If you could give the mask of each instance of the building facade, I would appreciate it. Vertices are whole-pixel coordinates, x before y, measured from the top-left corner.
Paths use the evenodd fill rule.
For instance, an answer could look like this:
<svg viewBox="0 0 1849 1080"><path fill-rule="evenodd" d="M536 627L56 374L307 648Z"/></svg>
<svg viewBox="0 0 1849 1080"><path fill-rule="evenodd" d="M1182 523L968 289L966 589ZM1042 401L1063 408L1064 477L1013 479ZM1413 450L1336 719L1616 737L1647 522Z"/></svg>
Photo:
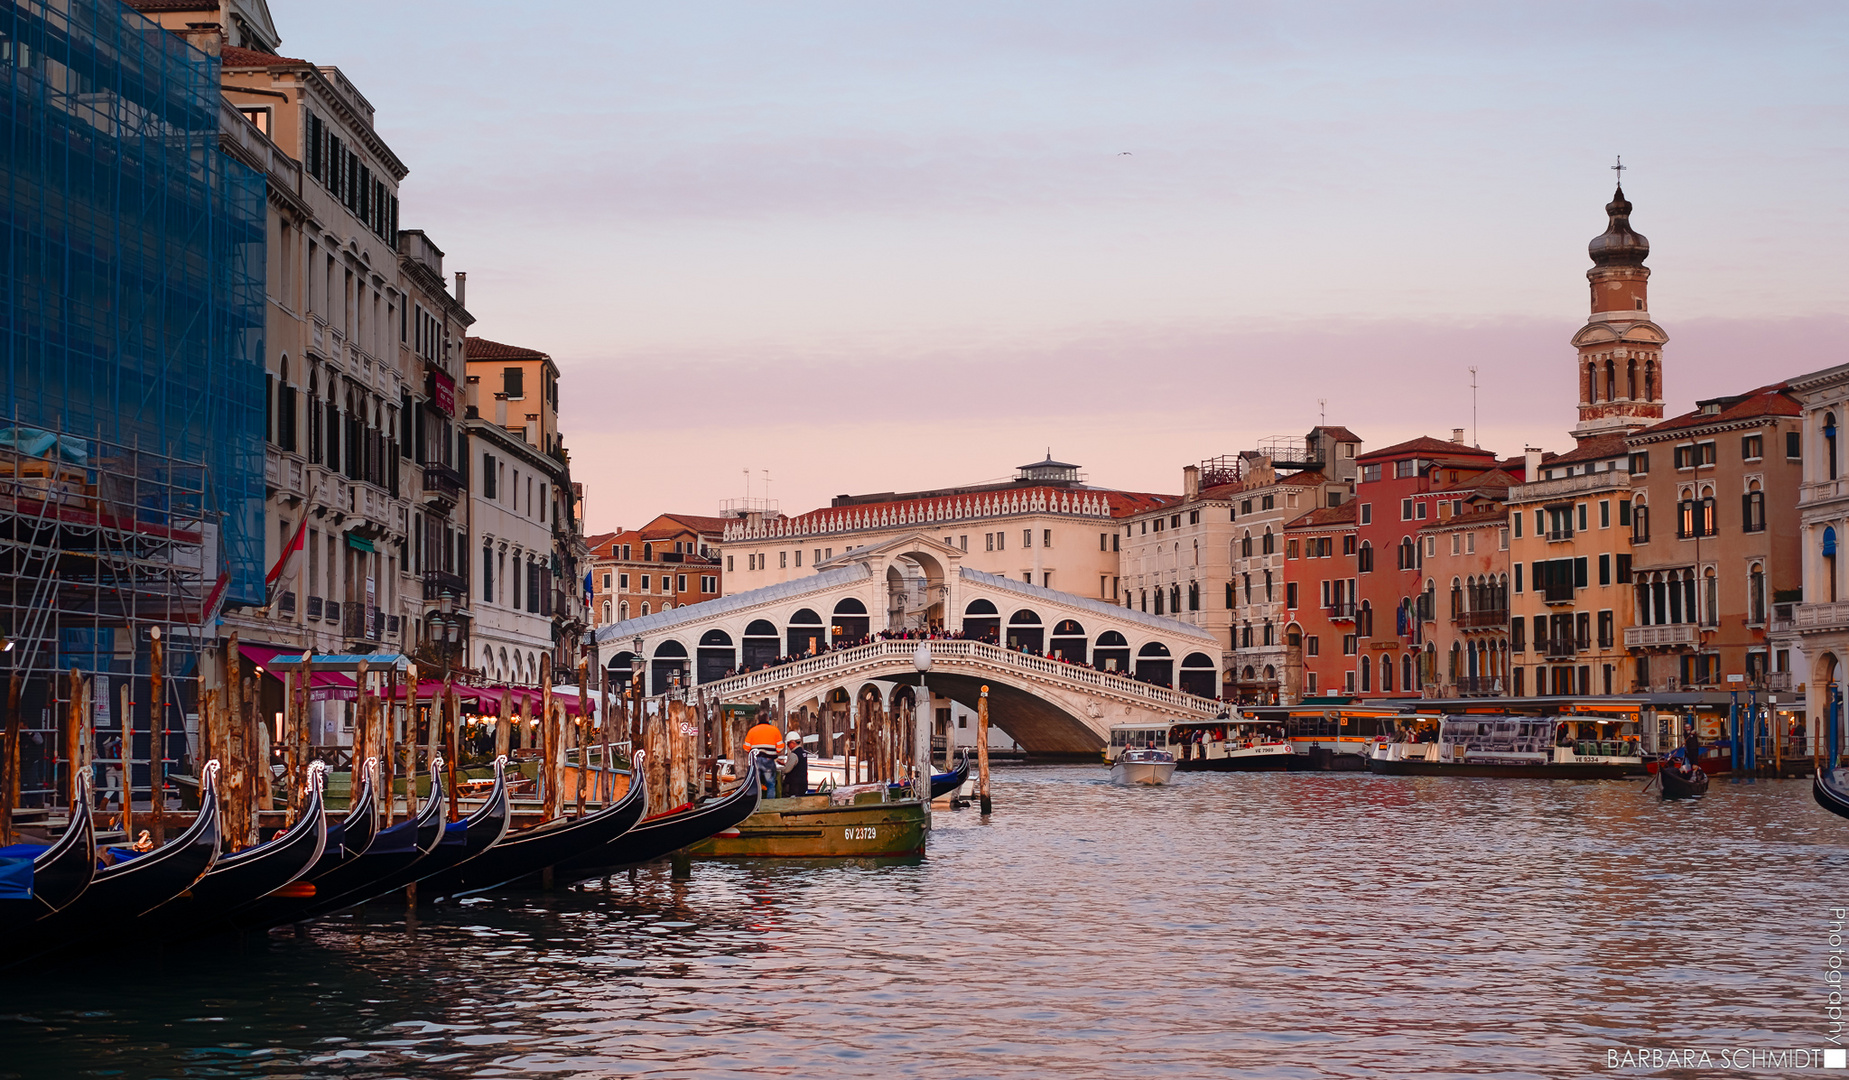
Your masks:
<svg viewBox="0 0 1849 1080"><path fill-rule="evenodd" d="M1777 604L1800 595L1803 579L1799 556L1799 493L1803 481L1801 406L1783 383L1735 396L1698 402L1695 410L1629 436L1635 622L1624 629L1625 646L1637 656L1638 682L1664 688L1725 690L1737 686L1728 677L1740 676L1756 690L1791 690L1795 658L1789 640L1774 648L1769 635Z"/></svg>
<svg viewBox="0 0 1849 1080"><path fill-rule="evenodd" d="M592 608L596 624L601 626L717 598L724 592L724 574L719 548L724 531L733 519L693 515L663 514L638 529L601 534L591 539L589 548L592 579Z"/></svg>
<svg viewBox="0 0 1849 1080"><path fill-rule="evenodd" d="M1296 704L1308 698L1353 694L1358 686L1358 641L1355 624L1356 614L1358 539L1356 524L1358 503L1349 499L1338 506L1314 509L1285 524L1285 603L1288 619L1284 636L1286 650L1279 689L1279 704ZM1252 679L1242 672L1243 683Z"/></svg>
<svg viewBox="0 0 1849 1080"><path fill-rule="evenodd" d="M1844 578L1844 543L1849 534L1849 479L1844 473L1842 424L1849 415L1849 365L1841 365L1792 379L1788 385L1802 407L1802 480L1799 499L1799 542L1803 584L1800 601L1793 606L1789 634L1802 643L1804 665L1801 669L1805 704L1804 731L1797 733L1807 751L1831 763L1840 759L1843 741L1843 703L1849 684L1849 579Z"/></svg>

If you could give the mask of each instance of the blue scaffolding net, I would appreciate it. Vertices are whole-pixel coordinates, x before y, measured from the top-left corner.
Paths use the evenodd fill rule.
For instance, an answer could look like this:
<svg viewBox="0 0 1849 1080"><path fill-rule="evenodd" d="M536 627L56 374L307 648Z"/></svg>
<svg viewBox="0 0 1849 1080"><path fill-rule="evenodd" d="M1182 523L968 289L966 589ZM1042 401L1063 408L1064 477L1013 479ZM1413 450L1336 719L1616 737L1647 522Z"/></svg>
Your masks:
<svg viewBox="0 0 1849 1080"><path fill-rule="evenodd" d="M263 353L266 198L264 177L219 150L219 63L116 0L8 0L0 9L0 221L8 249L0 270L0 415L24 439L33 431L100 440L204 467L205 498L217 538L229 603L262 604L264 486Z"/></svg>

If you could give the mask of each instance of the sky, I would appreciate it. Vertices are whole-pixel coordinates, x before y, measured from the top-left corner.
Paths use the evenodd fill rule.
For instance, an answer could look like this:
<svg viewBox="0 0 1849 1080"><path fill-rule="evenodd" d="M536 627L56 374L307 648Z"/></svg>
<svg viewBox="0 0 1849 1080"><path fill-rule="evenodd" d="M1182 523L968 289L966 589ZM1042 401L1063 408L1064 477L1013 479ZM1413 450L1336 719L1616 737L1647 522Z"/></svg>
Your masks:
<svg viewBox="0 0 1849 1080"><path fill-rule="evenodd" d="M1577 390L1570 338L1586 318L1586 242L1603 230L1619 154L1634 227L1652 241L1651 316L1669 332L1665 376L1671 410L1848 360L1849 5L1837 3L1528 3L849 2L707 3L268 0L287 55L339 66L377 108L376 128L411 170L401 189L403 227L424 229L463 272L476 335L549 351L562 368L562 426L594 531L637 526L660 512L707 514L748 492L799 514L840 495L999 480L1051 451L1102 486L1173 493L1184 465L1327 422L1351 427L1371 448L1455 429L1501 453L1568 448Z"/></svg>

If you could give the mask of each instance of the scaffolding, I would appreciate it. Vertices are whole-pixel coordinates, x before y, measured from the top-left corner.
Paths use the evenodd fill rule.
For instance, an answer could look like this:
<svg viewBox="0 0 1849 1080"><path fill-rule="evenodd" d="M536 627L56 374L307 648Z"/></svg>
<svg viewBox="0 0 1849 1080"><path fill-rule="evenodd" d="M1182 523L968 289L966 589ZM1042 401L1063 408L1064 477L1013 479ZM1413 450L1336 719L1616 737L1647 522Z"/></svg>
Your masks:
<svg viewBox="0 0 1849 1080"><path fill-rule="evenodd" d="M0 428L0 665L0 682L10 706L4 749L16 823L27 823L69 800L73 768L91 767L93 788L103 806L151 806L152 758L158 750L162 776L192 771L201 631L210 636L208 605L219 577L218 536L203 466L104 440L4 423ZM152 679L158 654L161 679Z"/></svg>

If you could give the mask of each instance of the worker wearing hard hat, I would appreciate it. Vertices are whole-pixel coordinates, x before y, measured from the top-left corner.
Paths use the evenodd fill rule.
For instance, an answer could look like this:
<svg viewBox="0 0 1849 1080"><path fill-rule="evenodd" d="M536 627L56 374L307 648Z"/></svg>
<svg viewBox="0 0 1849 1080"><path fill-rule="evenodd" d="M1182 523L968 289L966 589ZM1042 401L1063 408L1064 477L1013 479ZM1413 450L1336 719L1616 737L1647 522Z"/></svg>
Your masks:
<svg viewBox="0 0 1849 1080"><path fill-rule="evenodd" d="M778 797L775 787L778 775L774 770L758 767L757 760L760 756L769 757L778 753L782 745L782 734L777 727L767 723L758 723L748 730L744 739L745 757L744 767L752 770L759 785L762 796L768 798Z"/></svg>
<svg viewBox="0 0 1849 1080"><path fill-rule="evenodd" d="M780 775L779 786L783 797L797 797L807 794L807 758L802 733L792 729L785 737L783 750L777 758L777 768Z"/></svg>

